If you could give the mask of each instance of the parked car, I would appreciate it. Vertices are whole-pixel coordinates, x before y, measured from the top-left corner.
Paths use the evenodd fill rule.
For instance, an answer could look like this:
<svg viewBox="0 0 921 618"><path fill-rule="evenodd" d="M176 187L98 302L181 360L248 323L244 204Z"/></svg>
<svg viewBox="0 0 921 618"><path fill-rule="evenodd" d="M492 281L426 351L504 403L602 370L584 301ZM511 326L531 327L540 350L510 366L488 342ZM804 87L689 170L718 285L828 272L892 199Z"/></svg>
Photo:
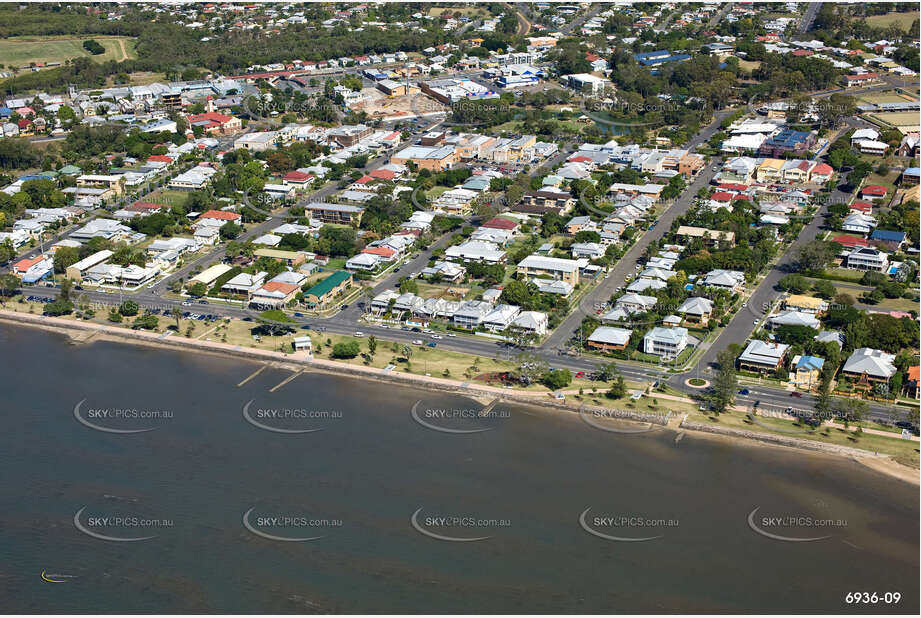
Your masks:
<svg viewBox="0 0 921 618"><path fill-rule="evenodd" d="M413 340L412 343L414 345L423 345L423 344L422 340L416 339L417 340Z"/></svg>
<svg viewBox="0 0 921 618"><path fill-rule="evenodd" d="M745 388L741 389L738 392L739 395L747 395L750 393L749 389Z"/></svg>

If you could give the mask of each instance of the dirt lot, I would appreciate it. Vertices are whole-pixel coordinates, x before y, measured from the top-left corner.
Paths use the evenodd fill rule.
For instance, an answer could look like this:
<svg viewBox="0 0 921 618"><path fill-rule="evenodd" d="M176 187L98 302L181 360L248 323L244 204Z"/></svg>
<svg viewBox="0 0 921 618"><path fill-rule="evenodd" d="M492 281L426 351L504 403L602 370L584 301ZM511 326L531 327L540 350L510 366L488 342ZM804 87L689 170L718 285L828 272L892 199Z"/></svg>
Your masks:
<svg viewBox="0 0 921 618"><path fill-rule="evenodd" d="M355 110L362 110L369 114L372 118L385 117L391 118L404 116L408 118L422 114L426 114L439 111L449 111L449 108L429 97L419 93L395 97L389 97L379 90L372 88L366 88L361 91L366 98L353 106Z"/></svg>

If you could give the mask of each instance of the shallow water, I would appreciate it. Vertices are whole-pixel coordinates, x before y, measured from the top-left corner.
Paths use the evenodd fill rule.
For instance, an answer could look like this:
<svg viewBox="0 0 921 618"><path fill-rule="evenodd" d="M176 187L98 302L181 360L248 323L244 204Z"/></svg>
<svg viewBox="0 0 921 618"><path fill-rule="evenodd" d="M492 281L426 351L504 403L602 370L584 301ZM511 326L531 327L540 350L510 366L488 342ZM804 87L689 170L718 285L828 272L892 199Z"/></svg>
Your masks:
<svg viewBox="0 0 921 618"><path fill-rule="evenodd" d="M918 612L918 489L847 460L686 434L679 443L667 429L631 435L602 431L563 411L499 404L488 419L475 416L481 405L466 398L329 375L305 374L269 393L291 373L269 368L241 387L236 386L260 366L243 361L105 342L73 347L63 336L0 324L4 429L0 441L4 464L0 484L0 605L6 612L618 612ZM877 604L847 604L847 592L879 592ZM770 518L780 516L829 520L820 525L781 525ZM137 542L102 540L77 529L73 516L82 509L78 522L89 532L117 538L155 537ZM755 532L747 519L755 508L754 527L787 539L822 538L814 541L778 540ZM153 430L129 434L100 431L76 420L74 407L81 418L102 429ZM431 426L479 432L445 433L423 426L411 416L416 402L416 415ZM299 542L270 540L257 532L284 538L323 538ZM128 416L136 410L147 418L110 418L99 410ZM886 591L901 593L899 602L884 603ZM478 541L446 541L430 535L461 539L489 537ZM249 509L255 534L242 525ZM160 520L157 527L133 518Z"/></svg>

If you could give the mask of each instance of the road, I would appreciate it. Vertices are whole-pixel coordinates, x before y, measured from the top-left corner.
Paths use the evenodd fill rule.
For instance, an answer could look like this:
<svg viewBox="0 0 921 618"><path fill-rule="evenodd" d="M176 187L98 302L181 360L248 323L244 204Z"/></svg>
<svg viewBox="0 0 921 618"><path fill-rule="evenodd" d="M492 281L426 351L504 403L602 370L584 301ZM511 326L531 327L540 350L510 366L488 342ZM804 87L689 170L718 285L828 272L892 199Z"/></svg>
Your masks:
<svg viewBox="0 0 921 618"><path fill-rule="evenodd" d="M562 26L559 30L563 35L569 35L579 26L595 16L604 9L607 9L607 4L601 3L597 4L594 4L590 10L583 14L579 15L573 19L573 21Z"/></svg>
<svg viewBox="0 0 921 618"><path fill-rule="evenodd" d="M668 209L657 218L655 226L647 231L626 253L617 263L608 277L583 299L581 305L589 308L605 304L611 297L617 287L624 285L625 278L636 273L635 266L653 240L659 241L670 228L673 221L688 210L700 188L708 186L715 173L711 166L701 171L698 175ZM585 314L577 309L553 332L544 345L545 349L562 350L568 341L578 330ZM722 119L729 115L728 110L716 114L713 121L699 132L689 143L688 147L695 147L708 140L719 130Z"/></svg>
<svg viewBox="0 0 921 618"><path fill-rule="evenodd" d="M797 30L799 34L804 34L808 32L811 27L816 16L821 7L822 2L814 2L808 4L806 11L799 22Z"/></svg>

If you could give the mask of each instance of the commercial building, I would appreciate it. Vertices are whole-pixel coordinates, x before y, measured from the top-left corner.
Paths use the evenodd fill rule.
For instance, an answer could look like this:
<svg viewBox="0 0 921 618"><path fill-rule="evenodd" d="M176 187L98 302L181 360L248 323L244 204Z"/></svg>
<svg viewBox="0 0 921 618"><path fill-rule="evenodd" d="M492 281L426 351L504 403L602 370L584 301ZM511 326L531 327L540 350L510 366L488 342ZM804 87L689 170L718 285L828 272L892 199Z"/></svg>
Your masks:
<svg viewBox="0 0 921 618"><path fill-rule="evenodd" d="M87 257L73 264L66 269L65 273L67 277L76 281L82 281L85 273L91 268L106 261L114 254L111 250L102 250Z"/></svg>

